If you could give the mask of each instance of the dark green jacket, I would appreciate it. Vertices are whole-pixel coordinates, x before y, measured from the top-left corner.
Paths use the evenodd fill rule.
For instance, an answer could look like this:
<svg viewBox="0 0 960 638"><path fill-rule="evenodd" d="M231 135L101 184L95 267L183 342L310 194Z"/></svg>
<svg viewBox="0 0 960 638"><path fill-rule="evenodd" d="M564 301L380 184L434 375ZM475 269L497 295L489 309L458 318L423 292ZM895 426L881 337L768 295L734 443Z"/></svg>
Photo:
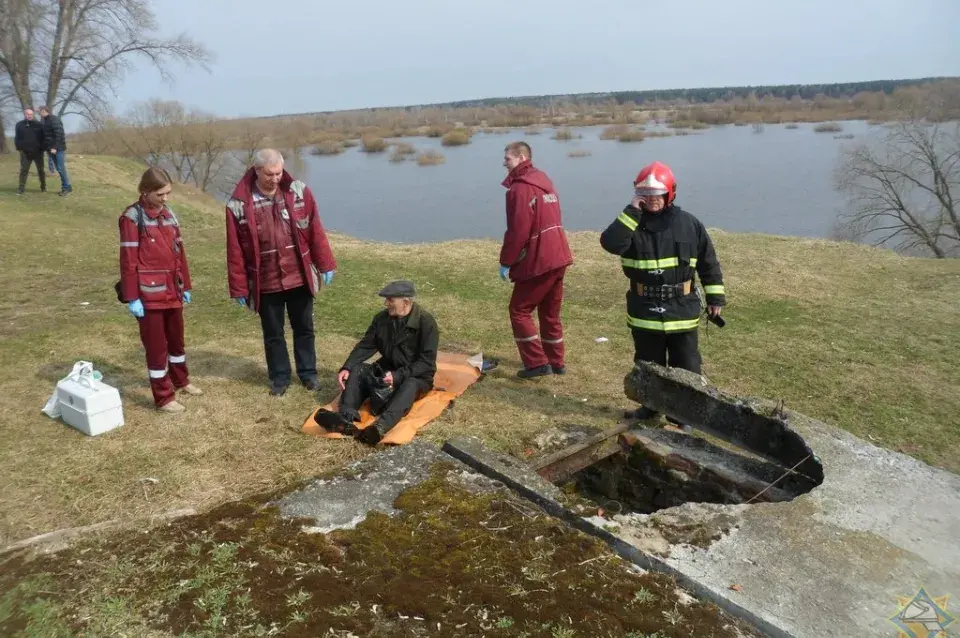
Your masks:
<svg viewBox="0 0 960 638"><path fill-rule="evenodd" d="M377 361L385 372L390 371L394 377L394 387L400 387L407 378L417 378L432 386L437 367L436 362L439 343L439 331L436 321L431 314L414 302L411 313L404 318L393 319L385 309L375 316L362 339L356 345L341 369L351 370L378 352L382 357Z"/></svg>

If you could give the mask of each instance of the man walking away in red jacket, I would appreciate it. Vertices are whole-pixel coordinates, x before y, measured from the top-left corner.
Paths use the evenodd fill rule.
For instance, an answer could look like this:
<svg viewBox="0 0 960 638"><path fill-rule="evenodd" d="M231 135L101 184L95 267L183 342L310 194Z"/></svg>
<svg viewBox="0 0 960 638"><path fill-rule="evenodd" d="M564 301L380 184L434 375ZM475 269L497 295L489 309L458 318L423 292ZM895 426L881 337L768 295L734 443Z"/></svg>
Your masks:
<svg viewBox="0 0 960 638"><path fill-rule="evenodd" d="M321 388L317 376L315 342L313 326L313 301L321 286L332 282L336 264L311 191L304 182L294 179L284 168L282 155L274 149L262 149L256 153L254 163L239 182L226 206L227 264L230 297L259 313L272 395L283 396L291 381L291 369L284 332L284 313L289 316L294 335L294 352L298 377L308 390L315 391Z"/></svg>
<svg viewBox="0 0 960 638"><path fill-rule="evenodd" d="M561 319L564 275L567 267L574 262L562 224L562 216L558 197L549 176L532 165L532 150L526 142L514 142L505 147L504 166L509 172L502 184L506 189L506 230L500 254L500 276L515 283L509 307L512 329L524 368L516 374L524 379L553 374L565 374L563 334ZM539 333L532 316L534 309L538 312L540 327Z"/></svg>

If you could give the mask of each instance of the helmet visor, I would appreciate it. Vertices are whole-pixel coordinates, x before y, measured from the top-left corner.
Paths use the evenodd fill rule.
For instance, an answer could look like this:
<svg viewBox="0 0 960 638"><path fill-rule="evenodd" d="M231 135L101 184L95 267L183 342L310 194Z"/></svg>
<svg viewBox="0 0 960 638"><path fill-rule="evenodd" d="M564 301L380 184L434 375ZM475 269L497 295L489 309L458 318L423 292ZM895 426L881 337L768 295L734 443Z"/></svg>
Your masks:
<svg viewBox="0 0 960 638"><path fill-rule="evenodd" d="M668 190L664 188L650 187L636 187L635 192L636 196L641 197L649 197L666 195Z"/></svg>

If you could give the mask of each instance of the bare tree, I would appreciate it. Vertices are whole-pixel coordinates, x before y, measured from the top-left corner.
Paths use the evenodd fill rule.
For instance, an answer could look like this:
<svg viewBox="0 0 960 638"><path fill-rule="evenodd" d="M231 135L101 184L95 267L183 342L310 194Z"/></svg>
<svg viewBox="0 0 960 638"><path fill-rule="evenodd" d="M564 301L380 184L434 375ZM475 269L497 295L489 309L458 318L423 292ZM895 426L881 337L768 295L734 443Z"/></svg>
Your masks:
<svg viewBox="0 0 960 638"><path fill-rule="evenodd" d="M173 61L206 65L211 56L204 46L183 34L170 38L157 37L158 24L148 0L2 0L0 12L0 71L7 75L22 106L32 105L38 93L57 115L76 114L91 120L98 112L107 110L106 95L116 92L116 86L135 59L147 59L165 80L170 78L168 64Z"/></svg>
<svg viewBox="0 0 960 638"><path fill-rule="evenodd" d="M890 245L901 251L920 251L930 253L939 258L960 255L960 216L956 199L960 192L960 124L941 123L912 119L894 125L882 133L878 140L859 145L846 151L837 178L837 187L849 198L850 208L839 217L841 231L849 237L879 245Z"/></svg>

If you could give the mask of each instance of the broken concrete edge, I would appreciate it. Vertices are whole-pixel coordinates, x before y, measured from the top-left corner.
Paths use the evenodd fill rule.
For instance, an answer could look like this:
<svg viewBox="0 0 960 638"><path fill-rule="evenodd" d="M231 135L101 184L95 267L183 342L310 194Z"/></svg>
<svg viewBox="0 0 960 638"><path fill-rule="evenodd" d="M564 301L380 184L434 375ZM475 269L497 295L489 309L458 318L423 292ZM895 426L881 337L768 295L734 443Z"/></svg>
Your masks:
<svg viewBox="0 0 960 638"><path fill-rule="evenodd" d="M722 391L701 374L639 360L624 378L624 393L628 398L695 428L744 448L769 460L806 476L818 485L825 479L821 461L802 436L791 426L784 407L779 401L767 415L760 407L761 402L752 397L740 397Z"/></svg>
<svg viewBox="0 0 960 638"><path fill-rule="evenodd" d="M196 515L198 511L192 508L173 510L163 513L130 520L116 519L79 527L66 528L41 534L18 541L0 549L0 559L10 553L29 548L37 550L44 549L50 550L52 544L57 550L67 547L71 541L91 533L107 530L113 530L140 526L151 527L159 523L166 523L183 517Z"/></svg>
<svg viewBox="0 0 960 638"><path fill-rule="evenodd" d="M531 501L547 513L572 527L603 541L619 556L644 569L664 574L672 578L682 587L692 592L700 600L712 603L731 615L750 624L769 638L797 638L791 634L779 628L679 571L657 557L644 552L590 521L570 511L554 498L559 492L557 487L545 481L531 469L512 457L495 453L484 446L480 440L473 437L456 437L445 442L442 451L491 479L501 482L527 500Z"/></svg>

